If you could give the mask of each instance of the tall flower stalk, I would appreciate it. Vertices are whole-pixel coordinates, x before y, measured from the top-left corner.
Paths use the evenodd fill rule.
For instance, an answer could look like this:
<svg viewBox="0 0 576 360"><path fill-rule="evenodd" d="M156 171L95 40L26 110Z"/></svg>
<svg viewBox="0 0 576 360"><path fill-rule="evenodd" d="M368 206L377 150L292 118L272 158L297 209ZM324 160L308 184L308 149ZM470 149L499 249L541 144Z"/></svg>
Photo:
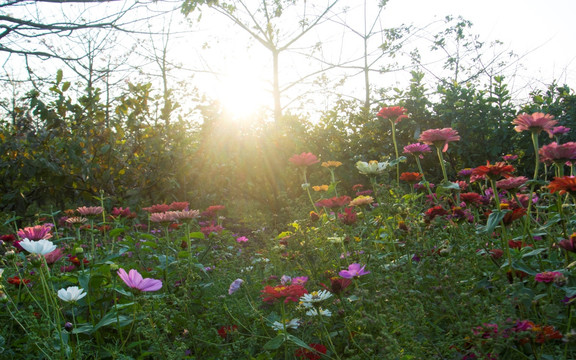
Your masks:
<svg viewBox="0 0 576 360"><path fill-rule="evenodd" d="M310 185L307 179L307 168L312 165L320 161L315 155L311 153L306 153L304 152L299 155L296 154L289 158L289 161L301 169L304 178L304 182L302 186L307 192L310 201L311 201L314 211L318 211L312 198L310 191Z"/></svg>
<svg viewBox="0 0 576 360"><path fill-rule="evenodd" d="M437 154L439 159L445 184L449 182L445 165L443 157L443 152L447 152L449 142L459 141L460 137L457 131L451 128L444 128L440 129L430 129L423 132L418 140L426 144L435 146L437 150Z"/></svg>
<svg viewBox="0 0 576 360"><path fill-rule="evenodd" d="M403 119L408 117L406 114L407 110L402 107L397 106L393 107L384 107L378 112L377 116L384 119L388 119L391 125L391 129L393 144L394 144L395 156L398 161L399 157L399 153L396 138L396 134L395 125ZM398 186L400 179L400 174L399 161L396 164L396 182Z"/></svg>

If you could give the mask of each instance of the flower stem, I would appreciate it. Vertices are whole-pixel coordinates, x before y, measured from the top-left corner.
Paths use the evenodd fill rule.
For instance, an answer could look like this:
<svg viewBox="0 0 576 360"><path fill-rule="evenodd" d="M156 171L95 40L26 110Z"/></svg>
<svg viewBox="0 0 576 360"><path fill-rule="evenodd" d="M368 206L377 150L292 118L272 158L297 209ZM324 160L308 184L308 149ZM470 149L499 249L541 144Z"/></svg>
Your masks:
<svg viewBox="0 0 576 360"><path fill-rule="evenodd" d="M396 159L396 161L398 161L399 156L396 138L395 133L395 122L390 119L388 120L390 121L392 128L392 136L394 147ZM397 181L397 185L399 185L400 170L399 166L400 166L398 162L397 162L396 167L396 171L397 175L396 179Z"/></svg>
<svg viewBox="0 0 576 360"><path fill-rule="evenodd" d="M437 151L437 153L441 166L441 167L443 174L444 180L447 184L449 181L447 175L446 169L443 158L442 151L440 147L436 147Z"/></svg>

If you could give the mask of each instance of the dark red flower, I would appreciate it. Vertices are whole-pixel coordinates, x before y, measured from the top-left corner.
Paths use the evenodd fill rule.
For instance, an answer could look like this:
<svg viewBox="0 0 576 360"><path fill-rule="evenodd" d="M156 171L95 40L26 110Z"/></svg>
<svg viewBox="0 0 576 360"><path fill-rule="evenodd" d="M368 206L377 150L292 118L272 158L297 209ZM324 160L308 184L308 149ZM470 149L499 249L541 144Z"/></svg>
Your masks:
<svg viewBox="0 0 576 360"><path fill-rule="evenodd" d="M18 276L15 276L7 278L7 282L14 285L18 287L22 285L30 283L31 280L27 279L21 278Z"/></svg>
<svg viewBox="0 0 576 360"><path fill-rule="evenodd" d="M6 242L6 243L10 243L16 240L16 236L13 234L5 234L7 235L2 235L0 236L0 240Z"/></svg>
<svg viewBox="0 0 576 360"><path fill-rule="evenodd" d="M325 284L321 283L319 284L327 290L337 295L339 295L345 291L352 283L352 279L343 278L339 277L331 277L329 278L330 282L330 287L327 287Z"/></svg>
<svg viewBox="0 0 576 360"><path fill-rule="evenodd" d="M321 359L323 354L326 354L327 350L325 346L321 344L312 343L307 345L314 350L310 350L306 348L300 348L295 351L295 356L302 359L317 360Z"/></svg>
<svg viewBox="0 0 576 360"><path fill-rule="evenodd" d="M385 107L380 110L377 115L379 117L386 119L392 120L396 123L400 122L403 118L408 118L408 115L406 115L407 110L404 108L399 106L396 106L392 107Z"/></svg>
<svg viewBox="0 0 576 360"><path fill-rule="evenodd" d="M425 213L425 215L427 219L427 221L432 221L435 217L439 216L443 216L447 214L448 213L442 206L438 205L428 209Z"/></svg>
<svg viewBox="0 0 576 360"><path fill-rule="evenodd" d="M339 218L341 222L347 225L351 225L355 223L357 220L357 215L351 207L348 207L344 209L344 212L346 213L342 213L338 214L338 218Z"/></svg>
<svg viewBox="0 0 576 360"><path fill-rule="evenodd" d="M223 339L227 339L230 334L234 332L238 329L237 325L227 325L229 326L224 326L220 327L217 331L219 336L223 338Z"/></svg>
<svg viewBox="0 0 576 360"><path fill-rule="evenodd" d="M558 244L558 246L570 252L576 252L576 233L573 233L570 237L569 239L565 239L560 241Z"/></svg>

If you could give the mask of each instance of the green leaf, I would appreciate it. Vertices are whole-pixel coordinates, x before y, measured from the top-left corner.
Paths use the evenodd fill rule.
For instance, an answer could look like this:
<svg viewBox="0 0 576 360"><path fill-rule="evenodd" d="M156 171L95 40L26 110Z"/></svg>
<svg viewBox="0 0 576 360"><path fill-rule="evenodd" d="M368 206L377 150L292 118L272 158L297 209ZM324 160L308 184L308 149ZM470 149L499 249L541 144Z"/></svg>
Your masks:
<svg viewBox="0 0 576 360"><path fill-rule="evenodd" d="M192 232L194 233L190 233L190 238L203 239L205 238L204 234L201 232Z"/></svg>
<svg viewBox="0 0 576 360"><path fill-rule="evenodd" d="M63 76L63 72L60 68L59 70L58 68L56 78L56 83L59 85L62 80Z"/></svg>
<svg viewBox="0 0 576 360"><path fill-rule="evenodd" d="M273 350L277 349L283 344L285 340L285 336L283 335L279 335L277 336L266 343L263 347L266 350Z"/></svg>
<svg viewBox="0 0 576 360"><path fill-rule="evenodd" d="M310 348L304 341L292 335L288 334L288 340L301 347L303 347L311 351L314 351L314 349Z"/></svg>
<svg viewBox="0 0 576 360"><path fill-rule="evenodd" d="M109 236L111 237L115 237L125 232L126 230L126 228L115 228L109 232Z"/></svg>
<svg viewBox="0 0 576 360"><path fill-rule="evenodd" d="M511 211L509 210L498 210L491 213L488 218L487 223L485 226L479 226L477 230L477 234L491 234L499 223L501 222L507 212Z"/></svg>

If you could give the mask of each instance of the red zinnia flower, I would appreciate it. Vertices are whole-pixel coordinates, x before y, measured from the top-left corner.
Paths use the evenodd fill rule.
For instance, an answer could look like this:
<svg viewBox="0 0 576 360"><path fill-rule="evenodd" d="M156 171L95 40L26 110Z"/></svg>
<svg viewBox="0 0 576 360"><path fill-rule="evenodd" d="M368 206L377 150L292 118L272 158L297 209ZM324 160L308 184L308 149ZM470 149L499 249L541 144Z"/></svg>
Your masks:
<svg viewBox="0 0 576 360"><path fill-rule="evenodd" d="M290 285L266 286L262 292L262 299L264 302L273 303L279 300L283 300L284 303L293 302L298 302L300 297L309 292L301 285L295 284Z"/></svg>
<svg viewBox="0 0 576 360"><path fill-rule="evenodd" d="M446 152L448 148L448 143L451 142L460 140L460 136L459 136L457 131L451 128L443 128L441 129L430 129L423 132L420 136L419 140L427 144L436 146L438 148L442 148L442 152Z"/></svg>
<svg viewBox="0 0 576 360"><path fill-rule="evenodd" d="M502 177L508 178L515 170L514 166L507 164L503 162L499 162L491 165L488 161L485 166L480 166L474 169L473 170L472 174L479 176L487 176L491 179L495 180Z"/></svg>
<svg viewBox="0 0 576 360"><path fill-rule="evenodd" d="M178 211L187 210L189 207L189 202L172 202L169 206L172 211Z"/></svg>
<svg viewBox="0 0 576 360"><path fill-rule="evenodd" d="M404 172L401 174L399 179L408 183L411 184L418 182L422 180L422 174L421 174L417 172Z"/></svg>
<svg viewBox="0 0 576 360"><path fill-rule="evenodd" d="M471 192L467 192L469 193L464 193L460 194L460 200L468 204L482 205L483 203L483 199L481 195L477 193Z"/></svg>
<svg viewBox="0 0 576 360"><path fill-rule="evenodd" d="M234 332L238 329L237 325L227 325L229 326L224 326L220 327L217 331L219 336L225 339L229 336L228 335Z"/></svg>
<svg viewBox="0 0 576 360"><path fill-rule="evenodd" d="M567 251L572 252L576 252L576 233L573 233L570 237L569 239L565 239L560 241L557 246L559 246Z"/></svg>
<svg viewBox="0 0 576 360"><path fill-rule="evenodd" d="M341 222L347 225L351 225L355 223L357 220L357 215L353 210L353 208L349 207L348 207L344 209L345 213L342 213L338 214L338 217Z"/></svg>
<svg viewBox="0 0 576 360"><path fill-rule="evenodd" d="M377 116L382 118L391 120L391 121L395 119L395 123L401 122L400 121L405 118L408 118L408 115L406 115L407 110L404 108L399 106L395 106L393 107L385 107L380 110L377 115Z"/></svg>
<svg viewBox="0 0 576 360"><path fill-rule="evenodd" d="M351 199L351 197L347 196L342 196L338 197L334 197L329 199L323 199L315 203L315 206L319 207L334 208L341 207L346 205L350 203Z"/></svg>
<svg viewBox="0 0 576 360"><path fill-rule="evenodd" d="M576 176L565 176L563 177L556 177L552 180L548 186L551 192L551 193L558 192L562 195L567 192L576 197Z"/></svg>
<svg viewBox="0 0 576 360"><path fill-rule="evenodd" d="M7 282L14 285L19 287L21 285L30 283L31 280L27 279L20 278L19 276L15 276L7 278Z"/></svg>
<svg viewBox="0 0 576 360"><path fill-rule="evenodd" d="M143 208L141 209L143 210L152 213L162 213L170 210L171 209L170 205L164 204L156 204L149 207Z"/></svg>
<svg viewBox="0 0 576 360"><path fill-rule="evenodd" d="M128 218L134 218L138 215L137 214L133 212L131 212L129 207L125 208L119 207L114 207L112 210L111 215L112 217L117 218L121 217Z"/></svg>
<svg viewBox="0 0 576 360"><path fill-rule="evenodd" d="M525 114L518 115L517 119L514 119L512 123L517 126L514 128L516 132L529 131L540 134L539 133L545 130L548 134L551 139L553 136L552 130L557 123L551 115L537 112L531 115Z"/></svg>
<svg viewBox="0 0 576 360"><path fill-rule="evenodd" d="M304 152L299 155L296 154L289 158L289 161L293 163L294 165L302 167L306 167L314 164L319 162L320 161L317 157L317 156L311 153L306 153Z"/></svg>
<svg viewBox="0 0 576 360"><path fill-rule="evenodd" d="M295 356L302 359L317 360L318 360L322 358L322 354L326 354L327 350L325 346L321 344L312 343L307 345L314 350L313 351L306 348L300 348L295 351Z"/></svg>
<svg viewBox="0 0 576 360"><path fill-rule="evenodd" d="M430 221L434 219L435 217L439 216L443 216L447 214L447 212L442 206L438 205L428 209L425 214L425 217L426 215L428 221Z"/></svg>

